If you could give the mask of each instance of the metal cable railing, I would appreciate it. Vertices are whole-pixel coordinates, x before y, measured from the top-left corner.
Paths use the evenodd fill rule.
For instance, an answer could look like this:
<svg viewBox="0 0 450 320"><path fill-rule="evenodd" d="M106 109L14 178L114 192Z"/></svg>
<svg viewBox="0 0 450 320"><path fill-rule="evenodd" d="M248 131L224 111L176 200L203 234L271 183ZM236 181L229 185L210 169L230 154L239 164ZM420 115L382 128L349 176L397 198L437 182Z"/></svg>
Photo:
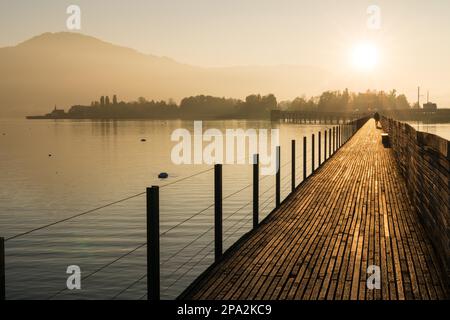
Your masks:
<svg viewBox="0 0 450 320"><path fill-rule="evenodd" d="M133 249L127 252L108 263L102 266L85 276L83 276L83 280L85 280L105 269L117 262L128 256L147 245L147 243L144 243L139 245ZM50 300L54 298L65 291L69 289L67 287L60 290L54 294L47 298L47 300Z"/></svg>
<svg viewBox="0 0 450 320"><path fill-rule="evenodd" d="M212 252L208 252L204 255L203 255L201 259L197 261L197 263L181 275L166 288L165 291L166 292L171 288L179 281L203 261ZM191 261L195 257L193 254L189 260L184 263L177 269L172 273L174 274ZM244 217L237 221L233 226L228 229L225 233L232 228L246 219L249 220L249 218L245 216ZM213 241L212 241L208 243L196 254L202 253L201 252L213 243ZM236 235L239 230L240 232L240 228L233 233L228 236L224 241L228 240L231 236Z"/></svg>
<svg viewBox="0 0 450 320"><path fill-rule="evenodd" d="M29 230L15 235L7 238L4 240L5 242L22 237L31 233L51 227L61 223L69 221L74 219L100 210L135 198L146 194L146 192L141 192L134 195L123 198L95 208L88 210L60 220L38 227ZM162 188L178 183L197 176L202 174L213 170L213 167L208 169L204 170L178 180L168 183L159 187Z"/></svg>
<svg viewBox="0 0 450 320"><path fill-rule="evenodd" d="M127 291L133 287L141 281L147 277L147 274L143 274L143 275L126 287L112 297L111 300L114 300Z"/></svg>
<svg viewBox="0 0 450 320"><path fill-rule="evenodd" d="M37 231L45 229L56 225L61 223L66 222L79 217L92 213L111 206L116 204L121 203L145 194L147 192L142 192L137 194L121 199L93 209L88 210L83 212L51 223L32 229L15 235L5 239L5 242L19 238Z"/></svg>
<svg viewBox="0 0 450 320"><path fill-rule="evenodd" d="M15 235L5 239L4 242L10 241L28 235L37 231L43 230L74 219L87 215L112 206L138 197L146 194L146 192L141 192L106 204L59 220L48 224L37 227ZM96 269L92 272L83 277L83 280L86 280L117 262L127 257L148 244L146 242L140 244L136 247L130 250L111 261L107 263ZM171 185L187 180L213 170L213 168L209 168L206 170L204 170L161 186L160 188L164 188ZM48 299L52 299L69 289L67 287L58 291L47 298Z"/></svg>

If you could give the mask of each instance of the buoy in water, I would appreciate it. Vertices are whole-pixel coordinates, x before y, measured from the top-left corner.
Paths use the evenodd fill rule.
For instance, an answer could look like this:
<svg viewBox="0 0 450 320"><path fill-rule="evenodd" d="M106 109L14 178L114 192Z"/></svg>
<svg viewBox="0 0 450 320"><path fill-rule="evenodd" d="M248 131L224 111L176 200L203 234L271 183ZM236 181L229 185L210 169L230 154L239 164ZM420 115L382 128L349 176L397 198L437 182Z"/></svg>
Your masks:
<svg viewBox="0 0 450 320"><path fill-rule="evenodd" d="M169 176L168 173L164 172L160 173L158 176L158 178L163 179L169 178L167 177Z"/></svg>

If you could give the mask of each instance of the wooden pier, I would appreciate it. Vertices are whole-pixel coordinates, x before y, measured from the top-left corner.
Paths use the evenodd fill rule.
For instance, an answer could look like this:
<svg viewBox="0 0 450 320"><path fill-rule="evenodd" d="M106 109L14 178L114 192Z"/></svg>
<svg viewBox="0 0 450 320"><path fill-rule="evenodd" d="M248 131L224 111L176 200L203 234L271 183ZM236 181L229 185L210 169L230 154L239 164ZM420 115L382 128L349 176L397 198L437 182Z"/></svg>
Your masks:
<svg viewBox="0 0 450 320"><path fill-rule="evenodd" d="M286 123L311 124L340 124L356 120L367 116L367 113L347 112L330 112L308 111L293 111L271 110L271 121L282 121Z"/></svg>
<svg viewBox="0 0 450 320"><path fill-rule="evenodd" d="M406 184L398 167L392 150L384 148L381 142L381 130L376 129L374 121L370 120L340 149L309 178L303 183L256 229L243 238L228 251L219 262L211 267L178 298L185 299L324 299L349 300L443 299L448 298L448 287L441 266L417 212L409 198ZM380 267L380 289L368 289L367 282L370 275L367 270L371 266Z"/></svg>

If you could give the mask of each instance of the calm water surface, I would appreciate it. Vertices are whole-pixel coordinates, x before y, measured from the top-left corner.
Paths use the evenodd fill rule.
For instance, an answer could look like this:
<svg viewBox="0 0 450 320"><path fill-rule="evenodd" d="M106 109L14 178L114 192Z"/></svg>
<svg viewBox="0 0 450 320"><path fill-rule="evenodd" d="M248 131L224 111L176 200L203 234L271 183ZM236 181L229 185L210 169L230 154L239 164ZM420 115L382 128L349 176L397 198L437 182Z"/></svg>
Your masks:
<svg viewBox="0 0 450 320"><path fill-rule="evenodd" d="M178 128L193 129L193 122L173 121L54 121L0 120L0 235L6 238L31 229L145 191L146 186L166 184L210 168L206 165L174 165L169 157L175 143L170 140L171 133ZM145 225L145 196L143 195L95 212L6 242L7 299L46 299L53 296L59 299L136 299L145 298L146 287L145 246L97 272L92 273L146 242ZM213 262L213 170L186 180L160 189L161 223L161 288L163 298L173 299ZM266 121L210 121L203 124L204 129L217 128L225 132L225 128L279 128L282 151L282 198L286 197L290 189L290 139L297 139L297 150L301 150L301 140L306 134L310 146L311 134L328 127L321 125L272 124ZM250 230L252 223L251 186L224 201L224 250L233 244L237 239ZM224 197L252 183L252 169L250 165L225 165L223 169L224 179ZM260 198L261 219L274 208L274 176L261 177ZM66 291L66 268L70 265L79 265L82 271L82 290ZM297 158L297 184L301 181L301 158ZM156 177L162 171L169 172L169 179L162 181ZM308 173L312 170L308 155ZM166 233L166 231L180 223L181 225ZM195 215L190 221L182 222Z"/></svg>
<svg viewBox="0 0 450 320"><path fill-rule="evenodd" d="M420 122L407 122L416 129L420 131L426 132L440 136L447 140L450 140L450 123L440 124L431 124Z"/></svg>

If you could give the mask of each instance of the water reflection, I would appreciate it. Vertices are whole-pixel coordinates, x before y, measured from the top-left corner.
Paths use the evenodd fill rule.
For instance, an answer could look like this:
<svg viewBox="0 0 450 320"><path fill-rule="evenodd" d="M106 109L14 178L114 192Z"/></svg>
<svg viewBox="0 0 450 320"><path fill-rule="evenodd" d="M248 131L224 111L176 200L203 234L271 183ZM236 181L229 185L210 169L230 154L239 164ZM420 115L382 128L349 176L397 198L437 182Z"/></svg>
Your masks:
<svg viewBox="0 0 450 320"><path fill-rule="evenodd" d="M407 122L412 126L416 129L416 130L433 134L437 135L447 140L450 140L450 124L448 123L441 123L443 124L437 123L415 122Z"/></svg>

